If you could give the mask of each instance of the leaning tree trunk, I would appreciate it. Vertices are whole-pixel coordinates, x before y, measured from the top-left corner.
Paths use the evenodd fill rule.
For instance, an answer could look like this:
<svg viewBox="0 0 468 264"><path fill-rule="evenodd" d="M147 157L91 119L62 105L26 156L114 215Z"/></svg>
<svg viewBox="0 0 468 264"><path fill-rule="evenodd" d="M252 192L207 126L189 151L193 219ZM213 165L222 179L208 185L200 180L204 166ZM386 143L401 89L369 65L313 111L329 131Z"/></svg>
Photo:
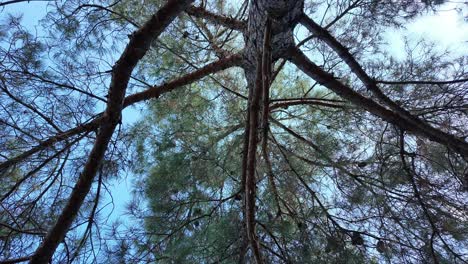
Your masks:
<svg viewBox="0 0 468 264"><path fill-rule="evenodd" d="M102 121L99 125L99 131L90 154L82 172L77 182L74 187L70 196L56 223L48 232L46 236L30 260L31 264L36 264L48 263L51 259L60 242L61 243L72 224L78 214L79 210L91 188L93 181L115 129L120 121L127 87L131 74L133 70L149 49L152 41L157 38L176 17L182 11L191 4L194 0L184 0L182 1L170 0L139 29L130 36L130 40L121 56L112 68L112 76L109 90L107 106L104 112Z"/></svg>

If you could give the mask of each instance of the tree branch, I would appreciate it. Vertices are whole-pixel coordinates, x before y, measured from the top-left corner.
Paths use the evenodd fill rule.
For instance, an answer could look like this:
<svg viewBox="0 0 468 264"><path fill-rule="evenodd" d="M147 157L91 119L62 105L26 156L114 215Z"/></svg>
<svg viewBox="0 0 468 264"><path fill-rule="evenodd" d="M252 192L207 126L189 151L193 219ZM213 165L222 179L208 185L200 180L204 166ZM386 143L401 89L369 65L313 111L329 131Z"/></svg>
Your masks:
<svg viewBox="0 0 468 264"><path fill-rule="evenodd" d="M10 1L0 2L0 7L3 6L24 2L50 2L54 0L12 0Z"/></svg>
<svg viewBox="0 0 468 264"><path fill-rule="evenodd" d="M102 114L97 117L91 121L85 124L80 125L74 128L68 130L64 132L48 138L48 139L42 141L36 146L0 164L0 173L2 173L7 169L15 164L21 162L32 155L53 145L56 143L60 142L78 134L93 130L95 130L103 119Z"/></svg>
<svg viewBox="0 0 468 264"><path fill-rule="evenodd" d="M256 153L258 141L258 133L260 101L262 86L262 57L257 58L257 69L255 86L250 89L252 94L251 98L252 98L248 113L249 117L249 130L247 152L243 154L247 156L245 172L246 172L245 179L245 216L247 236L252 247L257 264L263 263L261 259L261 255L258 240L255 231L255 195L256 183L255 179L256 157Z"/></svg>
<svg viewBox="0 0 468 264"><path fill-rule="evenodd" d="M202 18L206 19L214 23L225 26L232 29L242 31L246 29L247 25L248 24L244 21L238 20L233 18L227 17L213 13L201 7L197 7L194 6L187 8L186 13L195 17Z"/></svg>
<svg viewBox="0 0 468 264"><path fill-rule="evenodd" d="M158 86L154 86L146 90L126 97L123 104L124 108L137 102L154 98L158 98L162 94L173 90L178 87L186 85L196 81L210 74L235 66L239 66L242 61L242 57L237 54L219 60L211 63L195 71L170 82Z"/></svg>
<svg viewBox="0 0 468 264"><path fill-rule="evenodd" d="M35 264L46 263L50 261L59 243L63 240L78 212L86 196L89 192L93 181L116 126L120 121L125 93L132 71L139 61L146 53L150 47L151 42L160 35L163 31L175 18L178 14L192 2L192 0L184 0L180 1L170 0L139 29L133 33L122 55L113 67L112 76L109 92L109 98L106 109L103 116L104 120L100 125L98 134L95 142L87 161L66 205L62 211L57 221L51 229L35 253L30 262Z"/></svg>
<svg viewBox="0 0 468 264"><path fill-rule="evenodd" d="M443 84L451 84L468 82L468 79L466 78L464 79L459 79L443 81L439 81L435 80L431 81L420 81L416 80L402 81L392 81L378 80L374 81L377 83L394 85L398 85L417 84L438 85Z"/></svg>
<svg viewBox="0 0 468 264"><path fill-rule="evenodd" d="M13 259L9 259L0 261L0 264L11 264L16 263L25 262L29 260L30 260L31 256L26 256L28 257L24 257Z"/></svg>
<svg viewBox="0 0 468 264"><path fill-rule="evenodd" d="M440 143L450 146L447 144L440 141L445 137L449 137L453 148L459 143L464 144L463 150L457 147L457 152L461 154L466 158L468 158L468 143L467 143L431 126L406 110L393 101L381 91L374 79L369 76L349 51L349 49L344 46L325 29L318 25L311 19L305 15L303 15L300 21L307 29L314 33L317 37L326 42L328 46L334 50L338 55L350 68L364 84L380 101L389 106L400 119L405 119L410 125L416 127L413 129L421 131L428 137Z"/></svg>
<svg viewBox="0 0 468 264"><path fill-rule="evenodd" d="M456 152L468 159L468 143L454 136L427 125L422 127L419 122L417 126L413 119L409 120L382 106L374 101L363 96L340 82L332 75L326 72L307 58L298 48L291 48L289 55L289 60L313 79L334 92L343 98L390 123L394 124L417 135L425 137L431 140L447 146Z"/></svg>
<svg viewBox="0 0 468 264"><path fill-rule="evenodd" d="M271 110L279 108L286 108L290 106L299 105L310 105L323 106L332 108L336 108L340 109L344 108L344 106L335 104L317 101L309 100L299 100L295 101L288 101L277 103L272 104L270 107Z"/></svg>
<svg viewBox="0 0 468 264"><path fill-rule="evenodd" d="M218 61L211 63L193 72L174 80L159 86L154 86L142 92L127 96L124 100L123 109L135 103L153 98L157 98L162 94L173 90L181 86L192 83L210 74L235 66L241 65L242 59L241 55L232 55L232 56L218 60ZM55 144L78 134L97 129L100 123L104 120L103 113L99 113L96 118L89 122L50 137L47 139L42 141L36 146L27 151L0 164L0 172L4 171L15 164L21 162L32 155Z"/></svg>

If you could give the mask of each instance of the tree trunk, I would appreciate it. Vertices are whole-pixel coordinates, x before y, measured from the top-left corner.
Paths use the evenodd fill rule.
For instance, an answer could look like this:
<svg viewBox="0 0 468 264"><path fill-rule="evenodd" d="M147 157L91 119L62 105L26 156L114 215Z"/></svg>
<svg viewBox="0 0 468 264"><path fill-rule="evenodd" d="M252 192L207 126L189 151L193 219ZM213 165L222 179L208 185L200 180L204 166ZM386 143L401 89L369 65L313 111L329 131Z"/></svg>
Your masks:
<svg viewBox="0 0 468 264"><path fill-rule="evenodd" d="M247 119L245 131L242 176L243 189L245 193L244 208L245 231L254 256L257 263L263 263L259 242L255 230L255 219L256 207L255 203L256 185L256 179L255 174L257 150L260 135L265 136L268 128L265 118L268 114L268 108L264 104L268 102L268 98L269 78L269 72L274 61L284 56L290 47L294 47L293 30L302 15L303 1L294 1L290 0L282 1L261 0L251 2L247 29L244 35L246 46L244 53L244 69L249 91L249 97Z"/></svg>

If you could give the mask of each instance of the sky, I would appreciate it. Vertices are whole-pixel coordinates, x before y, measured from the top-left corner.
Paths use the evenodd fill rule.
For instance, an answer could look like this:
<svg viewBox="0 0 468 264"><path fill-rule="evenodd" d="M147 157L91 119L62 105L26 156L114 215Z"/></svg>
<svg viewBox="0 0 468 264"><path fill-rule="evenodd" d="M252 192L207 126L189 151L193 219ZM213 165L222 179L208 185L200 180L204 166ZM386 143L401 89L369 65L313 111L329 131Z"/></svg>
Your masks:
<svg viewBox="0 0 468 264"><path fill-rule="evenodd" d="M437 42L441 48L445 48L454 49L462 53L468 54L468 22L464 21L464 17L468 17L468 7L460 11L455 10L457 4L452 1L452 3L444 4L442 11L435 15L428 15L421 17L406 25L407 30L403 31L399 30L389 30L385 35L387 42L390 43L390 53L397 57L402 57L403 45L403 37L406 36L415 40L423 38ZM30 30L39 29L38 22L47 12L47 3L43 1L31 1L0 7L0 21L3 21L9 13L16 15L23 14L23 25ZM121 219L125 212L125 205L130 201L131 179L132 175L128 175L126 178L116 181L110 186L110 190L113 194L115 209L108 207L103 211L105 215L110 214L110 220ZM123 120L124 124L129 125L135 122L139 116L139 111L129 108L123 112ZM110 201L108 196L102 204L106 204Z"/></svg>
<svg viewBox="0 0 468 264"><path fill-rule="evenodd" d="M402 58L404 49L404 42L403 37L405 36L412 40L416 41L422 39L436 42L439 49L447 49L455 51L461 55L466 55L468 52L468 21L464 21L468 16L468 4L462 9L460 9L460 2L454 1L449 1L441 7L441 11L435 15L431 14L420 17L406 25L406 30L390 30L385 34L386 40L390 45L390 53L397 58Z"/></svg>
<svg viewBox="0 0 468 264"><path fill-rule="evenodd" d="M426 16L418 19L408 26L408 31L415 35L415 37L424 37L431 40L439 42L443 47L452 47L457 46L457 48L461 47L461 43L465 42L465 46L468 41L468 21L464 21L464 17L468 17L468 7L465 7L464 10L456 11L457 5L455 2L449 2L443 6L442 11L438 12L436 16Z"/></svg>

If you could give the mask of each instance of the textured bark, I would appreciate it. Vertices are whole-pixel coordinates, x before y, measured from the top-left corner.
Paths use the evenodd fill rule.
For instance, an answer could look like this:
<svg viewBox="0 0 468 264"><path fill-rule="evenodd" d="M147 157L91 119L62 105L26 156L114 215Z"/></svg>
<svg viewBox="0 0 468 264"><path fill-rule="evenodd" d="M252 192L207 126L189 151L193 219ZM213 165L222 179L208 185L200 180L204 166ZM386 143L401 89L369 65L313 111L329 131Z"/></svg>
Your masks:
<svg viewBox="0 0 468 264"><path fill-rule="evenodd" d="M273 62L284 56L290 47L294 46L293 30L300 19L303 11L303 1L283 0L260 0L251 2L249 9L248 25L246 33L244 35L245 43L244 56L248 67L252 67L248 72L250 77L254 77L255 73L256 63L257 56L262 54L264 39L264 30L268 16L272 19L271 45L271 56Z"/></svg>
<svg viewBox="0 0 468 264"><path fill-rule="evenodd" d="M268 143L269 122L270 106L270 90L272 71L271 52L271 19L267 18L267 21L264 34L263 54L262 61L262 75L263 79L262 86L262 123L261 127L262 131L262 154L264 162L267 168L267 172L270 186L274 195L276 204L278 209L278 214L281 212L278 192L275 184L272 166L269 158Z"/></svg>
<svg viewBox="0 0 468 264"><path fill-rule="evenodd" d="M270 100L269 102L270 88L270 82L272 73L271 46L271 19L267 18L266 26L265 27L262 60L262 106L261 110L262 116L262 123L261 127L262 131L262 148L265 153L266 151L267 144L268 124L269 108Z"/></svg>
<svg viewBox="0 0 468 264"><path fill-rule="evenodd" d="M170 0L138 30L131 36L130 40L123 53L113 68L112 77L109 92L109 98L105 112L103 117L104 119L100 125L96 140L82 172L74 188L68 201L55 224L49 231L47 235L31 259L30 263L46 263L50 261L56 249L64 238L79 210L86 196L89 192L93 181L116 126L120 121L125 93L131 73L138 62L147 52L153 39L157 38L162 32L175 18L178 14L192 2L191 0L178 1L176 0Z"/></svg>
<svg viewBox="0 0 468 264"><path fill-rule="evenodd" d="M268 110L268 97L272 63L285 55L289 48L294 45L293 30L302 13L303 1L281 1L277 0L271 1L262 0L251 2L249 9L248 28L244 35L246 46L244 50L244 68L249 90L249 104L247 122L245 132L244 151L242 175L243 186L245 191L244 216L246 224L246 231L253 254L257 263L264 263L261 255L260 246L255 229L255 207L256 179L255 175L258 140L261 135L265 136L268 128L267 122Z"/></svg>
<svg viewBox="0 0 468 264"><path fill-rule="evenodd" d="M255 205L256 183L255 171L256 167L256 156L258 140L258 130L260 110L260 105L262 86L261 57L258 57L257 76L257 80L252 90L252 99L249 110L249 131L247 156L246 171L245 196L245 210L246 232L256 260L258 264L263 263L261 256L258 239L255 230Z"/></svg>
<svg viewBox="0 0 468 264"><path fill-rule="evenodd" d="M243 198L244 196L242 207L242 212L244 221L241 232L242 232L240 240L241 240L241 244L239 250L239 259L238 263L241 264L245 263L245 256L249 245L249 241L247 235L246 220L245 222L246 216L246 194L245 190L246 188L247 168L248 154L250 131L250 116L251 115L247 114L243 138L243 147L242 151L243 155L242 157L241 180L241 192L244 192ZM249 92L248 104L247 109L250 109L251 95Z"/></svg>
<svg viewBox="0 0 468 264"><path fill-rule="evenodd" d="M246 29L247 23L244 21L239 20L232 18L212 13L201 7L196 7L192 6L186 10L186 13L195 17L202 18L210 21L216 24L222 25L229 28L236 30L242 31Z"/></svg>
<svg viewBox="0 0 468 264"><path fill-rule="evenodd" d="M299 105L310 105L323 106L333 108L341 108L345 107L341 105L328 103L319 101L307 100L299 100L295 101L286 101L288 102L275 103L270 106L270 109L273 110L279 108L286 108L290 106Z"/></svg>

